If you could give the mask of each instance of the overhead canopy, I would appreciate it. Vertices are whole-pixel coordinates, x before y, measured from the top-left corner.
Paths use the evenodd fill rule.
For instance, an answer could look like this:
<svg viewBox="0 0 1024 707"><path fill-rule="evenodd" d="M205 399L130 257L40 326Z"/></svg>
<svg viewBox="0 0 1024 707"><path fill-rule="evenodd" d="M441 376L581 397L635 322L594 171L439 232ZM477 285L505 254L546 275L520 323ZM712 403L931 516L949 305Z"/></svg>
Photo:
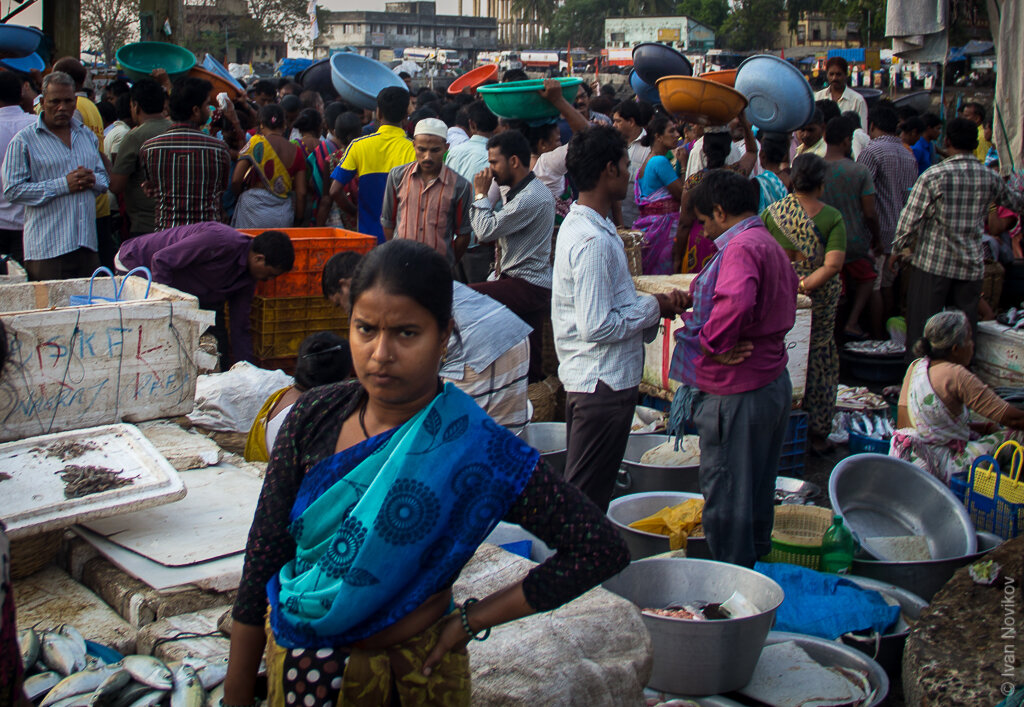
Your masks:
<svg viewBox="0 0 1024 707"><path fill-rule="evenodd" d="M951 47L949 53L949 62L963 61L972 56L994 53L994 42L972 40L961 47Z"/></svg>

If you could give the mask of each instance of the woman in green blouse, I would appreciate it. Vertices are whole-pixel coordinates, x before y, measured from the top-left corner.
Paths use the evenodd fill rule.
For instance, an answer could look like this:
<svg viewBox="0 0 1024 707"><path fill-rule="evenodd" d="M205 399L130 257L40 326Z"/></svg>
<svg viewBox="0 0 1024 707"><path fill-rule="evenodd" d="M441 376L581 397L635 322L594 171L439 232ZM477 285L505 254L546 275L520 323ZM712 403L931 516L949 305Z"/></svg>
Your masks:
<svg viewBox="0 0 1024 707"><path fill-rule="evenodd" d="M811 154L802 154L793 161L791 172L794 192L766 209L761 215L766 226L790 257L800 281L799 293L809 295L812 301L812 321L806 385L803 408L807 412L813 450L823 453L833 449L827 438L831 430L839 372L839 362L834 333L838 300L841 289L839 275L844 263L846 247L846 230L840 211L820 201L824 188L826 164L822 158Z"/></svg>

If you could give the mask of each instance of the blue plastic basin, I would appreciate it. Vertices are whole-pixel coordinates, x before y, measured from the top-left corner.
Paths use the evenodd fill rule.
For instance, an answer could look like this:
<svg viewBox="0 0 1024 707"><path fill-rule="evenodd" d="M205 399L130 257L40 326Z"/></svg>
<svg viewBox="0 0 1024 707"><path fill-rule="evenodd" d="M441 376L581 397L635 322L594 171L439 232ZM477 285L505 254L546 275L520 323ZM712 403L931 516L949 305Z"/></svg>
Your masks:
<svg viewBox="0 0 1024 707"><path fill-rule="evenodd" d="M377 97L381 90L392 86L407 90L405 83L390 69L379 61L353 53L343 52L332 55L330 59L332 82L340 97L353 105L363 109L372 110L377 107Z"/></svg>
<svg viewBox="0 0 1024 707"><path fill-rule="evenodd" d="M0 60L1 65L11 70L24 73L28 73L34 70L43 71L46 65L44 61L38 54L34 52L26 56L18 58L7 58Z"/></svg>
<svg viewBox="0 0 1024 707"><path fill-rule="evenodd" d="M24 57L35 52L43 38L42 32L37 29L25 26L9 24L0 24L0 48L9 55L15 57Z"/></svg>
<svg viewBox="0 0 1024 707"><path fill-rule="evenodd" d="M655 86L660 78L671 75L678 76L692 76L692 65L685 56L673 48L663 44L655 43L640 43L633 48L633 62L634 70L644 82L650 86Z"/></svg>
<svg viewBox="0 0 1024 707"><path fill-rule="evenodd" d="M629 75L629 83L635 94L643 101L653 104L661 104L661 99L658 89L654 86L648 84L639 77L634 69Z"/></svg>
<svg viewBox="0 0 1024 707"><path fill-rule="evenodd" d="M240 91L245 95L246 89L237 79L233 77L227 69L208 52L203 59L202 68L212 72L234 85Z"/></svg>
<svg viewBox="0 0 1024 707"><path fill-rule="evenodd" d="M814 109L814 97L812 89L800 71L787 61L771 55L756 55L748 58L741 63L736 76L735 88L749 100L745 115L752 124L766 131L787 132L795 130L804 125L811 119Z"/></svg>

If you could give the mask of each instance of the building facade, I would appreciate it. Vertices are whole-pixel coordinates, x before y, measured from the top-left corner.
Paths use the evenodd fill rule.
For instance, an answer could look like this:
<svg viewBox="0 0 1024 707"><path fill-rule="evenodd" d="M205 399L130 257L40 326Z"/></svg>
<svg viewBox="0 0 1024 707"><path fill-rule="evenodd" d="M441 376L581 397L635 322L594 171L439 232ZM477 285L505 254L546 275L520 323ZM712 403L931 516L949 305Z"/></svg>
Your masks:
<svg viewBox="0 0 1024 707"><path fill-rule="evenodd" d="M702 52L715 47L715 34L712 29L691 18L684 16L671 16L669 17L609 17L604 20L605 32L605 47L609 49L618 48L630 48L638 43L649 42L659 42L686 52Z"/></svg>
<svg viewBox="0 0 1024 707"><path fill-rule="evenodd" d="M783 47L848 48L861 46L859 25L854 22L839 22L830 20L827 14L819 12L811 12L803 11L795 28L791 29L786 19L781 20L779 34Z"/></svg>
<svg viewBox="0 0 1024 707"><path fill-rule="evenodd" d="M497 49L498 43L498 24L494 17L467 17L436 14L436 3L427 1L388 2L384 12L359 11L329 12L320 26L320 35L313 45L313 59L322 59L343 48L351 48L366 56L385 61L394 56L394 50L412 47L425 47L452 50L462 59L474 59L477 52Z"/></svg>
<svg viewBox="0 0 1024 707"><path fill-rule="evenodd" d="M249 16L249 10L246 0L184 0L182 8L182 44L194 52L200 59L207 52L226 63L239 63L244 64L260 62L273 64L287 56L287 42L283 32L276 36L267 36ZM155 32L160 33L158 26Z"/></svg>

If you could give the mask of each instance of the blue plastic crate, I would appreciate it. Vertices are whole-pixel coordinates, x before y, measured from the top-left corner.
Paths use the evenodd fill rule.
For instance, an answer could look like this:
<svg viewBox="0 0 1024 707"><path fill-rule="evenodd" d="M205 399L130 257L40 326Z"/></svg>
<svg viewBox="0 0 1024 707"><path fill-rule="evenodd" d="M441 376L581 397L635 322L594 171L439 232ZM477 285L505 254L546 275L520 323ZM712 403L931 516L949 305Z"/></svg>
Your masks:
<svg viewBox="0 0 1024 707"><path fill-rule="evenodd" d="M808 435L808 420L806 412L795 410L790 414L785 441L780 455L778 475L801 478L804 474Z"/></svg>
<svg viewBox="0 0 1024 707"><path fill-rule="evenodd" d="M880 440L857 433L851 430L849 433L848 447L851 454L870 453L874 453L888 455L890 447L890 440Z"/></svg>

